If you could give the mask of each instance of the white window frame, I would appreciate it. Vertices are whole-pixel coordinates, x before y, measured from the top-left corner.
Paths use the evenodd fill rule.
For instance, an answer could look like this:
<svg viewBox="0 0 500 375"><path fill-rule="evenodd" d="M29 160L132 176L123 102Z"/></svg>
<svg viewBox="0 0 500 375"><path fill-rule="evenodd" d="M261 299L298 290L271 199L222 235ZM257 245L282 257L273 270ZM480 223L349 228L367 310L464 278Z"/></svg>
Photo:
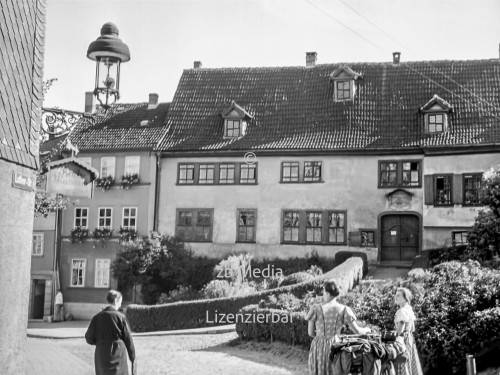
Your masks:
<svg viewBox="0 0 500 375"><path fill-rule="evenodd" d="M137 223L138 211L138 207L123 207L122 212L122 219L121 226L124 228L128 228L130 229L137 230ZM125 226L125 219L127 218L129 221L130 224L130 219L133 218L135 219L135 225L133 226ZM131 209L135 209L135 214L134 216L130 215L130 211ZM129 216L125 217L125 210L128 209L129 209Z"/></svg>
<svg viewBox="0 0 500 375"><path fill-rule="evenodd" d="M243 120L240 118L226 118L225 121L224 138L228 138L232 139L233 138L237 138L242 136L242 132ZM236 121L238 123L238 127L236 128L235 125ZM228 128L231 121L231 129ZM231 135L229 135L229 134L230 129L231 131ZM238 129L236 133L235 129Z"/></svg>
<svg viewBox="0 0 500 375"><path fill-rule="evenodd" d="M113 208L111 207L98 207L97 224L97 228L100 229L106 228L111 229L113 228ZM101 217L100 214L101 209L110 209L111 211L111 213L109 217L110 219L110 224L109 226L103 225L105 226L100 226L100 219L102 218L106 219L108 216Z"/></svg>
<svg viewBox="0 0 500 375"><path fill-rule="evenodd" d="M139 175L140 171L140 156L125 156L124 176L136 174ZM130 172L127 172L128 168L136 167L136 169L134 169Z"/></svg>
<svg viewBox="0 0 500 375"><path fill-rule="evenodd" d="M85 284L86 264L87 260L83 258L73 258L75 259L71 259L71 264L70 283L70 287L80 288L84 288ZM76 269L82 269L82 284L80 285L73 285L73 271ZM74 268L74 262L79 262L79 261L83 262L83 267L81 268Z"/></svg>
<svg viewBox="0 0 500 375"><path fill-rule="evenodd" d="M115 172L116 158L113 156L107 156L105 157L101 157L100 173L100 177L103 178L110 176L115 179ZM106 168L112 172L105 175L103 172L104 165L104 161L106 161Z"/></svg>
<svg viewBox="0 0 500 375"><path fill-rule="evenodd" d="M88 166L91 166L92 164L92 157L79 157L78 160L79 160L83 163Z"/></svg>
<svg viewBox="0 0 500 375"><path fill-rule="evenodd" d="M95 266L95 273L94 286L97 288L109 288L110 280L110 260L109 258L107 259L96 259ZM99 267L99 262L101 262L105 264L104 268L103 266Z"/></svg>
<svg viewBox="0 0 500 375"><path fill-rule="evenodd" d="M32 255L35 256L43 256L44 240L44 233L33 233L32 244ZM39 245L39 247L40 251L38 252L35 251L35 244ZM35 238L36 236L37 240Z"/></svg>
<svg viewBox="0 0 500 375"><path fill-rule="evenodd" d="M353 100L355 92L355 86L354 81L352 78L346 77L339 78L335 79L334 80L334 93L335 101L341 102L346 101ZM342 83L343 84L348 83L349 85L349 97L347 97L339 98L338 83ZM344 91L346 90L341 90Z"/></svg>
<svg viewBox="0 0 500 375"><path fill-rule="evenodd" d="M83 229L88 229L89 217L89 208L87 207L75 207L74 212L74 227L78 227L79 226ZM80 224L83 217L84 218L82 215L79 219L77 216L77 209L85 209L87 213L87 214L85 217L87 224L86 226L78 225L77 224L77 220L80 220Z"/></svg>

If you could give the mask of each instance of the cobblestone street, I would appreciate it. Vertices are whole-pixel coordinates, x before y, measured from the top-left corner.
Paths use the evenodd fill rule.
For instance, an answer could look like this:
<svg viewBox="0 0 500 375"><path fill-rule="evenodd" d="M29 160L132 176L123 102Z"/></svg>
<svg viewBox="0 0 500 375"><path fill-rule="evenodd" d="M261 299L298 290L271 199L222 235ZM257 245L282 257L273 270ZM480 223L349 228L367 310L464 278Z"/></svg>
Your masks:
<svg viewBox="0 0 500 375"><path fill-rule="evenodd" d="M138 373L143 374L166 374L170 375L193 374L213 374L230 375L242 373L252 375L302 375L307 373L307 362L296 358L288 359L282 356L276 356L268 352L243 349L224 345L237 337L236 333L220 334L134 337L138 361ZM84 339L66 339L60 340L28 338L27 352L29 360L27 375L54 375L65 374L82 375L93 374L93 357L94 347L86 344Z"/></svg>

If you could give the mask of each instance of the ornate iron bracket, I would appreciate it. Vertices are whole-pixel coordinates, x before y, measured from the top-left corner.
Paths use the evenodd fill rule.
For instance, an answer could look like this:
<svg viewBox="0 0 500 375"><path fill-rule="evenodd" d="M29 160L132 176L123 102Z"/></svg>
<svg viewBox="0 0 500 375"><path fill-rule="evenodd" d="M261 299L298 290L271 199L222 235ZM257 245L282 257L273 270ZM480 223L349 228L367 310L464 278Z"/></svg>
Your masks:
<svg viewBox="0 0 500 375"><path fill-rule="evenodd" d="M40 134L42 137L46 135L59 136L68 133L76 123L79 120L83 117L93 122L95 121L95 117L91 115L79 112L54 108L42 108L42 120L40 130Z"/></svg>

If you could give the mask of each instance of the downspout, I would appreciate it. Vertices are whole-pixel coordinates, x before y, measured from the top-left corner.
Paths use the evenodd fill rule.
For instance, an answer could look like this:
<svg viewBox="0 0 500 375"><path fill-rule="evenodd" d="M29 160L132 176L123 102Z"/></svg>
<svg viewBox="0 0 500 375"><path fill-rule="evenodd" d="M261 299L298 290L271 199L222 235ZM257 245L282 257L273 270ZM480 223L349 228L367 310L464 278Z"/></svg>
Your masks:
<svg viewBox="0 0 500 375"><path fill-rule="evenodd" d="M158 232L158 226L159 204L160 183L161 163L161 153L157 151L156 156L156 166L155 187L155 195L154 210L153 227L153 231Z"/></svg>
<svg viewBox="0 0 500 375"><path fill-rule="evenodd" d="M57 208L55 215L55 222L54 245L54 251L53 268L52 295L50 312L52 316L55 312L54 309L54 305L56 289L56 277L58 277L57 270L60 270L59 264L61 241L61 229L62 221L61 208Z"/></svg>

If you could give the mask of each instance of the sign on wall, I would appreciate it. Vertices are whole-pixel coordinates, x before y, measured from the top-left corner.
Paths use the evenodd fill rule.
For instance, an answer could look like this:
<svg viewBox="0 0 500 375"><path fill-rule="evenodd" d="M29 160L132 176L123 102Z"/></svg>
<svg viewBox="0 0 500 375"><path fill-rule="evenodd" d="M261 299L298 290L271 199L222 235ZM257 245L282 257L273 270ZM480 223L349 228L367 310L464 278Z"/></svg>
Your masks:
<svg viewBox="0 0 500 375"><path fill-rule="evenodd" d="M53 162L48 164L47 180L46 191L50 193L55 193L73 197L83 197L92 198L93 194L93 180L98 177L98 172L93 168L84 164L76 158L69 158Z"/></svg>

